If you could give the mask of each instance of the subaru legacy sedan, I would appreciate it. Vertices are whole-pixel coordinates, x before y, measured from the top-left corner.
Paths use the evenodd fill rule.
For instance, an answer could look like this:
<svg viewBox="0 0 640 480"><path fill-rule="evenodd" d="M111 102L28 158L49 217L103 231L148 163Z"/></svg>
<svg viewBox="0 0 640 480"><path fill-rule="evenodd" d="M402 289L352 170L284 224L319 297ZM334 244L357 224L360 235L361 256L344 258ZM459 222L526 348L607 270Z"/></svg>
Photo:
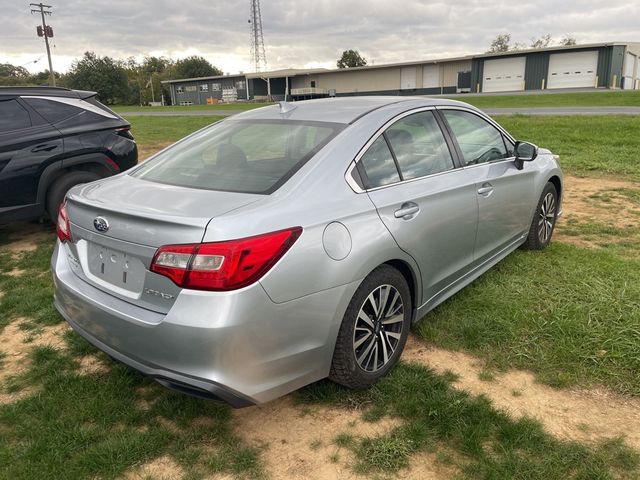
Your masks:
<svg viewBox="0 0 640 480"><path fill-rule="evenodd" d="M325 377L348 387L366 388L388 373L400 358L411 324L519 247L538 250L548 246L561 205L562 175L556 157L549 151L515 139L488 116L468 104L449 100L406 97L354 97L283 103L238 114L192 134L129 171L71 189L58 213L58 240L52 260L56 307L75 331L99 349L170 388L201 397L221 399L237 407L266 402Z"/></svg>

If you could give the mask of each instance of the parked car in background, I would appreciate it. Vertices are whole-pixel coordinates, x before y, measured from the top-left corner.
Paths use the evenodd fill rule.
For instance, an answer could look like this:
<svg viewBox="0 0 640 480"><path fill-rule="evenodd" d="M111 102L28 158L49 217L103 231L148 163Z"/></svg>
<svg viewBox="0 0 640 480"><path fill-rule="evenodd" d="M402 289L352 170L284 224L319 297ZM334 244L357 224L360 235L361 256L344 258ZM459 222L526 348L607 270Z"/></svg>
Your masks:
<svg viewBox="0 0 640 480"><path fill-rule="evenodd" d="M127 173L71 189L60 212L57 229L59 238L52 259L56 307L77 332L104 352L174 389L199 396L222 398L236 407L265 402L324 377L353 388L370 387L396 364L405 344L411 324L519 247L542 250L549 244L561 202L562 173L552 152L516 140L493 120L470 105L449 100L402 97L357 97L316 100L261 108L234 116L190 135Z"/></svg>
<svg viewBox="0 0 640 480"><path fill-rule="evenodd" d="M68 189L78 184L89 182L127 170L137 163L137 146L130 132L130 123L96 100L96 93L51 87L0 87L0 224L17 220L34 219L47 215L55 221L58 209Z"/></svg>

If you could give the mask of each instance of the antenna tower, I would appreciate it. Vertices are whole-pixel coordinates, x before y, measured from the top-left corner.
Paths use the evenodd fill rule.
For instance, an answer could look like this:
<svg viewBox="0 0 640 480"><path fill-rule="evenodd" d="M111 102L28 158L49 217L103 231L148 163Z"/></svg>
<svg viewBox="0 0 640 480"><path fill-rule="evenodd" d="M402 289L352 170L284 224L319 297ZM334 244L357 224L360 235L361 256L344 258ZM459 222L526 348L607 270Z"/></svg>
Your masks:
<svg viewBox="0 0 640 480"><path fill-rule="evenodd" d="M267 69L267 64L264 44L261 13L260 4L260 0L250 0L250 14L251 16L249 20L250 32L251 62L255 72L266 71Z"/></svg>

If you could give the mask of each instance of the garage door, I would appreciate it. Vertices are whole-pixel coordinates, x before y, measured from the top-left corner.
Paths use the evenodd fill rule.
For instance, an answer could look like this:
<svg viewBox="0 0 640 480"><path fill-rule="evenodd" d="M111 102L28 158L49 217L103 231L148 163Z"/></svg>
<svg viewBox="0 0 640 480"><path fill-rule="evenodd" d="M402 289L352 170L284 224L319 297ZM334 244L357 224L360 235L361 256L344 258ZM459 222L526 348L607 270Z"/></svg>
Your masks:
<svg viewBox="0 0 640 480"><path fill-rule="evenodd" d="M416 81L417 67L406 67L401 69L401 89L416 89Z"/></svg>
<svg viewBox="0 0 640 480"><path fill-rule="evenodd" d="M597 73L598 51L589 51L587 52L578 52L554 54L550 55L548 76L547 81L547 88L551 89L560 88L595 87Z"/></svg>
<svg viewBox="0 0 640 480"><path fill-rule="evenodd" d="M423 88L436 88L440 86L439 77L440 77L439 70L439 65L428 65L423 67Z"/></svg>
<svg viewBox="0 0 640 480"><path fill-rule="evenodd" d="M524 78L526 58L523 56L509 58L484 61L483 79L482 92L488 92L513 91L524 90Z"/></svg>
<svg viewBox="0 0 640 480"><path fill-rule="evenodd" d="M628 52L625 55L623 74L623 80L622 85L623 89L634 89L635 87L634 71L636 56Z"/></svg>

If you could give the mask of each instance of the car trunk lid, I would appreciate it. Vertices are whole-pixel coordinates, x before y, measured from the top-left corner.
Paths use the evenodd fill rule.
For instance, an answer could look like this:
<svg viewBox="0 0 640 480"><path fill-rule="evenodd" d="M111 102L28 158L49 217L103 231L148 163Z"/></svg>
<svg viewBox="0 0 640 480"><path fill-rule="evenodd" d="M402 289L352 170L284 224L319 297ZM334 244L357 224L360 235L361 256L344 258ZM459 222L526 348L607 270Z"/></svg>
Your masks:
<svg viewBox="0 0 640 480"><path fill-rule="evenodd" d="M128 175L122 175L78 187L68 193L67 208L73 241L67 250L72 268L79 277L96 287L129 302L157 311L167 313L180 290L170 279L148 271L157 247L170 244L200 243L209 221L213 218L256 201L263 196L237 193L194 189L161 184L133 178Z"/></svg>

